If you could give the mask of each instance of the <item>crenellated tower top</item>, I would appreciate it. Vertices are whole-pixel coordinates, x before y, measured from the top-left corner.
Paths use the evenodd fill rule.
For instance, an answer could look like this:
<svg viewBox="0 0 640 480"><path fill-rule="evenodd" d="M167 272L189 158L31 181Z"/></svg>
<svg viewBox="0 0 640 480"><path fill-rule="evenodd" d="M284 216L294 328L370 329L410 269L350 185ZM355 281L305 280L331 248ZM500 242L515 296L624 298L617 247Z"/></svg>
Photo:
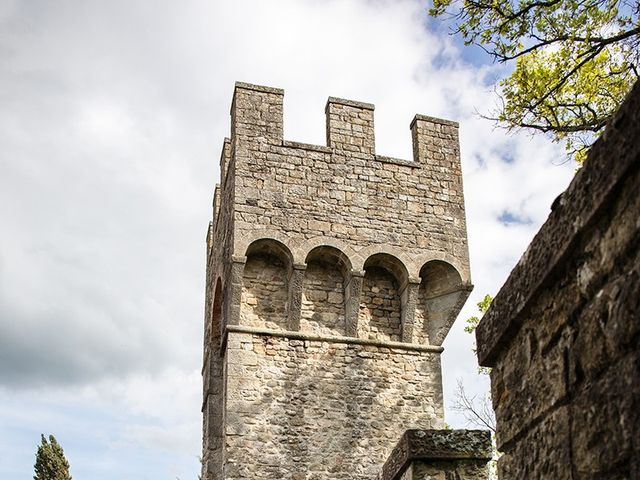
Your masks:
<svg viewBox="0 0 640 480"><path fill-rule="evenodd" d="M327 146L311 145L283 139L283 90L241 83L236 83L231 110L231 139L225 141L221 164L221 181L224 187L229 169L235 178L236 229L234 255L243 256L249 242L267 233L285 237L295 244L317 236L342 240L357 247L374 243L397 247L413 259L407 267L416 278L422 265L429 257L448 261L456 268L465 282L469 282L468 258L457 123L417 114L410 124L414 156L413 161L375 155L374 108L372 104L330 97L326 105ZM293 252L297 262L305 261Z"/></svg>
<svg viewBox="0 0 640 480"><path fill-rule="evenodd" d="M327 148L347 156L372 156L377 160L404 163L409 161L375 155L374 104L333 97L329 97L325 107L326 121L326 146L315 146L285 141L283 137L283 110L284 90L275 88L236 82L231 110L232 123L231 138L242 136L254 139L260 139L274 145L284 145L317 148L323 150ZM459 157L458 144L458 122L416 114L410 124L412 134L414 157L415 164L443 161L445 157Z"/></svg>

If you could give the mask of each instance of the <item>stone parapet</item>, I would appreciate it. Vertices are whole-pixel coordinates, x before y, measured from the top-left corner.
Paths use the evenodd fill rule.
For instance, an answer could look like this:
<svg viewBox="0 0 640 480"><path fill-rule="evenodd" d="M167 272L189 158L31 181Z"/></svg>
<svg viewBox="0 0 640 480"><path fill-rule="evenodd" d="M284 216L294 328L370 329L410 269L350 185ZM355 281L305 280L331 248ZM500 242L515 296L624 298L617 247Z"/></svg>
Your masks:
<svg viewBox="0 0 640 480"><path fill-rule="evenodd" d="M490 432L478 430L407 430L393 450L376 480L416 480L431 479L436 480L454 478L458 478L466 480L486 480L488 476L487 462L491 459L491 443Z"/></svg>

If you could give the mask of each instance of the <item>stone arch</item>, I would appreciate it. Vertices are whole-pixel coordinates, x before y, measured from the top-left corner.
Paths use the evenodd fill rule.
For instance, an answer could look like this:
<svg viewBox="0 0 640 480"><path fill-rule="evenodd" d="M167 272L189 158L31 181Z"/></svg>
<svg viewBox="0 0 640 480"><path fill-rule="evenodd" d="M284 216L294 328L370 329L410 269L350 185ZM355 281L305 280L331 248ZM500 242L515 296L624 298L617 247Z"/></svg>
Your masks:
<svg viewBox="0 0 640 480"><path fill-rule="evenodd" d="M378 254L386 254L397 259L403 266L406 273L407 271L410 277L413 272L409 268L412 263L410 258L403 249L392 245L378 244L370 245L361 249L352 257L353 269L357 271L363 271L365 263L372 256Z"/></svg>
<svg viewBox="0 0 640 480"><path fill-rule="evenodd" d="M287 305L289 280L293 266L293 257L289 249L281 242L272 238L262 238L252 242L246 249L246 260L243 272L243 276L240 315L240 325L283 330L287 330Z"/></svg>
<svg viewBox="0 0 640 480"><path fill-rule="evenodd" d="M351 263L349 259L341 250L329 245L321 245L312 249L307 255L305 260L306 266L303 284L300 324L300 330L314 333L345 336L346 332L345 307L345 286L351 271Z"/></svg>
<svg viewBox="0 0 640 480"><path fill-rule="evenodd" d="M451 265L460 275L462 283L466 284L470 284L470 274L468 264L468 260L461 259L445 252L430 251L425 253L416 255L414 261L410 269L410 276L414 276L419 277L421 271L425 264L435 260L439 260Z"/></svg>
<svg viewBox="0 0 640 480"><path fill-rule="evenodd" d="M349 265L350 271L354 265L354 260L357 256L352 247L346 242L339 239L322 236L318 236L303 241L297 247L292 247L294 258L304 260L306 260L311 251L319 247L332 247L340 252L344 258L345 263Z"/></svg>
<svg viewBox="0 0 640 480"><path fill-rule="evenodd" d="M419 274L421 279L417 297L415 320L415 337L417 342L440 345L443 341L471 290L463 281L459 271L451 264L442 260L430 260L423 265Z"/></svg>
<svg viewBox="0 0 640 480"><path fill-rule="evenodd" d="M387 253L375 253L367 258L363 265L364 273L358 320L358 337L387 341L402 341L402 306L401 295L409 280L408 272L404 263L394 256Z"/></svg>
<svg viewBox="0 0 640 480"><path fill-rule="evenodd" d="M304 256L299 255L299 248L297 248L295 239L290 238L281 231L270 229L262 230L243 232L243 236L236 236L234 240L234 255L246 255L246 252L255 244L268 240L285 246L289 256L292 260L292 264L299 264L303 262Z"/></svg>

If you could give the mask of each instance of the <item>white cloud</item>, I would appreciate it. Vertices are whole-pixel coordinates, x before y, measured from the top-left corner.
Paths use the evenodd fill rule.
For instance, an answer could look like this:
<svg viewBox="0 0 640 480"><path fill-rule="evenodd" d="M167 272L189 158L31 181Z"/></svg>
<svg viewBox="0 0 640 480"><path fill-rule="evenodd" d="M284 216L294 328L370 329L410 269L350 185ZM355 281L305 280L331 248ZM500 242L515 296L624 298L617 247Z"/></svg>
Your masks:
<svg viewBox="0 0 640 480"><path fill-rule="evenodd" d="M200 445L200 376L197 370L188 373L175 369L169 369L159 375L133 375L123 381L103 380L82 386L50 387L19 391L0 389L0 417L3 421L0 431L0 456L3 478L22 478L33 462L33 457L40 434L54 433L64 448L75 478L107 477L115 472L123 479L188 477L196 474Z"/></svg>
<svg viewBox="0 0 640 480"><path fill-rule="evenodd" d="M291 140L324 143L324 105L329 95L376 103L377 151L383 155L411 158L409 123L416 112L460 121L472 273L476 288L460 318L471 315L483 293L495 293L547 214L550 203L572 176L572 166L554 164L563 152L543 139L506 135L475 115L476 110L487 111L493 103L488 82L502 71L493 65L471 66L461 60L459 46L451 37L425 30L425 4L417 1L262 1L107 2L0 2L0 211L4 230L0 240L0 376L4 407L0 411L0 444L15 453L0 464L2 478L21 478L30 467L39 429L53 429L75 453L74 463L88 478L139 478L162 475L196 476L200 434L199 403L205 232L222 139L229 134L228 111L235 80L285 88L285 136ZM463 377L473 391L486 389L486 381L476 379L471 340L459 320L447 340L444 361L445 392L448 401L457 377ZM123 457L124 448L138 445L140 458L163 458L156 470L139 459ZM505 212L528 221L506 225L497 220ZM166 450L178 451L173 471ZM449 415L449 424L460 420Z"/></svg>

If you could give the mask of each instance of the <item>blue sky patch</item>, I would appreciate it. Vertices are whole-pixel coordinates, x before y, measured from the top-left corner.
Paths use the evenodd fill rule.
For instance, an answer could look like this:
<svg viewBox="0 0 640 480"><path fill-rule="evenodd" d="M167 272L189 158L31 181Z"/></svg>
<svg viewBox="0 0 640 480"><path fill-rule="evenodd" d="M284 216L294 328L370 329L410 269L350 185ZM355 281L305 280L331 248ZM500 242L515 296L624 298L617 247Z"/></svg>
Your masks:
<svg viewBox="0 0 640 480"><path fill-rule="evenodd" d="M511 211L507 210L503 210L501 214L497 218L499 222L506 226L525 225L529 225L533 223L532 219L525 216L521 216Z"/></svg>

